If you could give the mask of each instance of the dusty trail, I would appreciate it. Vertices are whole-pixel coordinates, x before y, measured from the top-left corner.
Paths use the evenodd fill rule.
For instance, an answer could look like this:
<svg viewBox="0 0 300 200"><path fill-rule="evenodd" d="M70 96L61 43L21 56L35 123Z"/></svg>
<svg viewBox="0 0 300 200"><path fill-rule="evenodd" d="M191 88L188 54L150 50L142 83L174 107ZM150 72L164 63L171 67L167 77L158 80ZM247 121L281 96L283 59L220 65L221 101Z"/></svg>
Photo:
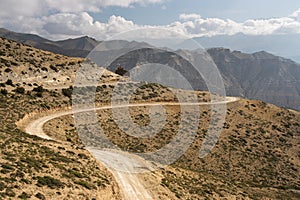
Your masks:
<svg viewBox="0 0 300 200"><path fill-rule="evenodd" d="M124 198L127 200L146 200L155 199L144 187L136 174L129 172L135 171L138 169L143 169L147 168L151 170L153 168L153 164L148 162L145 160L132 154L121 152L105 150L99 150L92 148L86 147L90 152L111 171L118 183L123 192ZM129 107L140 107L144 106L167 105L210 105L225 104L237 101L240 99L236 97L226 97L226 101L215 102L183 103L162 102L154 103L140 103L125 105L120 105L112 107L111 105L95 108L97 109L92 108L75 110L77 113L86 112L96 110L102 110L114 108ZM26 133L40 137L45 139L52 140L49 136L47 136L43 130L43 127L45 123L51 120L62 116L74 114L74 110L68 110L47 115L49 116L42 117L32 121L24 128Z"/></svg>

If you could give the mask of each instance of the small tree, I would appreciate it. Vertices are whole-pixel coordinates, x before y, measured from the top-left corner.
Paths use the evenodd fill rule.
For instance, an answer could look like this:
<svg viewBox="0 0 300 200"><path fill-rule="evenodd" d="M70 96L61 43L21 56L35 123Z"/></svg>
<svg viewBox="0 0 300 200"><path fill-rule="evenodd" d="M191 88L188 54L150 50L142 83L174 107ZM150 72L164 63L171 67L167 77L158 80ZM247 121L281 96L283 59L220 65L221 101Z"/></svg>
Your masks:
<svg viewBox="0 0 300 200"><path fill-rule="evenodd" d="M124 67L119 66L115 72L115 73L119 75L124 76L128 71L123 68Z"/></svg>
<svg viewBox="0 0 300 200"><path fill-rule="evenodd" d="M9 78L6 82L7 85L14 86L12 80L10 79Z"/></svg>
<svg viewBox="0 0 300 200"><path fill-rule="evenodd" d="M4 71L7 73L11 72L12 70L10 68L6 68Z"/></svg>
<svg viewBox="0 0 300 200"><path fill-rule="evenodd" d="M67 97L71 98L73 90L73 87L71 86L68 88L66 88L62 89L62 94Z"/></svg>

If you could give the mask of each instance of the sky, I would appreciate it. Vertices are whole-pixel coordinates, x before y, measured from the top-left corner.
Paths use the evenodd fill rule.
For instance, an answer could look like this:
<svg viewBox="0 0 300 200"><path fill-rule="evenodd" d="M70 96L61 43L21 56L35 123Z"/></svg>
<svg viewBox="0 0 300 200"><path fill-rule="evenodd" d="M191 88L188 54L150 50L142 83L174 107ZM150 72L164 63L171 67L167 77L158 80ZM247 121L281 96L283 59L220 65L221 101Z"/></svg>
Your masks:
<svg viewBox="0 0 300 200"><path fill-rule="evenodd" d="M23 32L37 34L50 39L57 40L77 37L87 35L99 40L103 40L120 33L131 30L142 28L162 28L177 32L188 37L195 37L221 35L231 35L239 33L251 35L294 34L300 34L300 1L298 0L226 0L0 0L0 27L6 28L18 32Z"/></svg>

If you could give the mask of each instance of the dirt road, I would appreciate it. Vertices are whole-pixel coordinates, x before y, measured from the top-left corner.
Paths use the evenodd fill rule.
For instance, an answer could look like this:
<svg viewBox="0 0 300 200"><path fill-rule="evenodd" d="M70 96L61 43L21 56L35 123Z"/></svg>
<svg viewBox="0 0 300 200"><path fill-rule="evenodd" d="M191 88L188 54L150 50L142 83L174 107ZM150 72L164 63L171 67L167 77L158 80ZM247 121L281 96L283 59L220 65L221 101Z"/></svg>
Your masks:
<svg viewBox="0 0 300 200"><path fill-rule="evenodd" d="M99 150L92 148L87 147L87 151L88 150L101 162L107 167L108 167L114 176L123 192L124 198L127 200L142 200L155 199L155 197L151 196L147 190L142 184L137 175L131 172L137 169L143 169L147 168L150 170L154 167L152 163L148 162L142 158L132 154L122 152L106 150ZM47 136L43 130L43 127L45 123L51 120L62 116L74 114L74 110L65 111L54 113L48 115L34 120L27 124L25 128L25 132L29 134L38 136L45 139L52 140L49 136ZM114 108L121 107L140 107L144 106L165 105L201 105L224 104L234 102L239 100L239 98L233 97L227 97L226 101L216 102L182 103L163 102L155 103L139 103L126 105L122 105L114 106ZM113 107L110 105L93 109L80 109L75 112L79 113L97 110L111 109Z"/></svg>

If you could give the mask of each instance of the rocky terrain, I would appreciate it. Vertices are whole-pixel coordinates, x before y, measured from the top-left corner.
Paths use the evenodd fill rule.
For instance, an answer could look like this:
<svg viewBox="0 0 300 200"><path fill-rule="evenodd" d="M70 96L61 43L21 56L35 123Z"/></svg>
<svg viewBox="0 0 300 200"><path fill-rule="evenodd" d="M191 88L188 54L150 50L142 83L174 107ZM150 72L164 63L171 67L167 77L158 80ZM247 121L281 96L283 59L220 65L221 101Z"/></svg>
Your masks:
<svg viewBox="0 0 300 200"><path fill-rule="evenodd" d="M107 169L95 159L81 146L72 145L61 142L49 141L26 134L17 128L16 123L20 120L27 114L35 111L40 113L51 108L56 109L70 106L70 102L68 90L63 88L59 89L60 86L64 86L69 87L66 77L70 77L74 76L74 71L82 60L77 58L70 58L37 49L0 38L1 57L0 119L0 135L1 139L0 144L0 199L117 199L121 199L121 194L117 185L113 177ZM57 83L59 85L58 89L53 89L49 86L57 87ZM56 73L55 80L51 76ZM45 89L46 84L50 89ZM53 82L53 86L48 84ZM49 83L47 80L53 80Z"/></svg>
<svg viewBox="0 0 300 200"><path fill-rule="evenodd" d="M16 87L22 87L28 90L38 86L42 86L46 89L68 88L74 84L77 71L84 60L83 58L73 58L33 48L29 46L11 41L6 39L0 38L1 47L0 48L0 77L1 87L4 87L9 90L16 89ZM106 82L119 80L121 77L108 71L105 71L102 77L101 81Z"/></svg>
<svg viewBox="0 0 300 200"><path fill-rule="evenodd" d="M83 37L75 39L71 39L60 41L52 41L33 34L26 34L13 32L6 29L1 28L0 31L0 36L4 38L10 39L24 44L32 46L36 48L56 53L74 57L86 57L91 50L95 48L99 43L99 42L91 38L87 37Z"/></svg>
<svg viewBox="0 0 300 200"><path fill-rule="evenodd" d="M208 52L218 67L224 79L227 95L244 97L252 99L256 99L272 103L282 107L290 108L300 110L300 69L300 65L288 59L282 58L263 51L252 54L247 54L237 51L231 51L227 49L218 48L220 49L209 49Z"/></svg>
<svg viewBox="0 0 300 200"><path fill-rule="evenodd" d="M231 51L228 49L217 48L206 50L218 68L223 79L227 95L233 96L237 96L265 101L283 107L300 110L300 85L299 81L300 73L300 65L290 60L275 56L264 51L251 54L247 54L237 51ZM117 59L107 68L114 72L121 65L125 70L129 71L135 67L149 63L157 63L166 65L178 71L189 80L193 88L200 90L207 90L205 82L191 64L181 57L185 50L181 50L174 52L170 52L158 49L149 48L145 48L133 51ZM197 52L191 52L192 54L202 56L202 54Z"/></svg>
<svg viewBox="0 0 300 200"><path fill-rule="evenodd" d="M72 87L76 73L81 64L87 62L80 58L71 58L40 50L5 39L0 39L1 57L0 130L0 199L123 199L122 190L111 173L84 148L72 115L62 116L48 121L44 126L44 131L55 140L50 141L26 134L22 128L22 119L32 120L70 108L72 101L72 91L82 89ZM154 199L291 199L300 199L300 150L300 114L261 101L241 99L227 104L227 114L218 143L209 155L204 158L199 158L199 151L211 120L212 113L211 106L199 106L201 115L197 134L192 144L176 162L171 165L160 168L157 171L139 175L139 179ZM170 142L184 122L180 120L183 113L178 105L163 106L166 110L166 122L162 129L152 138L137 138L120 129L116 123L111 108L97 111L100 126L108 138L121 149L131 152L154 152ZM152 83L142 86L138 83L128 82L129 87L135 85L140 87L130 98L130 103L153 102L178 102L171 89ZM96 106L111 105L111 94L117 85L116 81L121 81L125 79L107 70L96 88ZM135 123L144 126L149 124L148 106L130 108L130 116ZM196 92L199 102L209 102L211 98L208 92ZM190 91L175 90L185 96L191 95ZM188 123L193 124L195 119L191 114ZM236 57L251 56L235 52ZM220 50L220 60L227 50ZM250 58L254 60L262 55L258 54ZM120 85L119 92L123 92L124 86ZM164 62L172 63L166 56ZM212 123L218 123L218 118ZM187 134L191 130L185 130Z"/></svg>
<svg viewBox="0 0 300 200"><path fill-rule="evenodd" d="M209 37L202 37L194 38L194 40L201 44L204 48L209 49L207 48L224 47L230 49L237 50L248 53L261 51L262 50L291 59L299 63L300 63L299 46L300 37L299 34L286 34L264 35L247 35L242 33L238 33L233 35L220 35Z"/></svg>

